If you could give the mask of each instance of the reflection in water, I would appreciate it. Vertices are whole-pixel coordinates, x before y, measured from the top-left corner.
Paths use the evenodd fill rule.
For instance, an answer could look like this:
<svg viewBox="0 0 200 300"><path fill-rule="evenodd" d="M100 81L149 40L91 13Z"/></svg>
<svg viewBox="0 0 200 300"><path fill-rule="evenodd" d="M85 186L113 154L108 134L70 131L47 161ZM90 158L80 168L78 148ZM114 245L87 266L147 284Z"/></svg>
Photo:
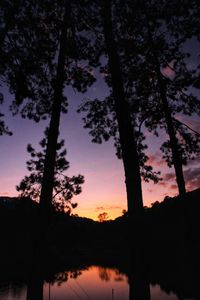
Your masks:
<svg viewBox="0 0 200 300"><path fill-rule="evenodd" d="M133 299L138 300L136 299L148 300L152 299L150 296L150 287L148 281L144 278L145 277L140 275L142 274L135 274L135 276L132 274L130 274L129 277L129 299L131 300Z"/></svg>
<svg viewBox="0 0 200 300"><path fill-rule="evenodd" d="M95 300L141 300L148 299L148 289L144 281L139 281L139 278L130 277L122 273L117 268L107 268L100 266L91 266L86 269L69 271L56 274L51 280L51 284L45 281L43 287L41 279L34 282L28 289L24 286L15 284L0 284L0 300L28 300L32 299L37 300L67 300L65 299L73 300L82 299L86 300L90 299ZM151 294L151 300L179 300L174 294L167 294L160 289L158 285L150 286Z"/></svg>
<svg viewBox="0 0 200 300"><path fill-rule="evenodd" d="M5 283L0 283L0 299L3 300L25 300L26 298L26 294L27 290L26 286L23 285L19 283L13 283L3 282Z"/></svg>
<svg viewBox="0 0 200 300"><path fill-rule="evenodd" d="M27 288L27 295L26 300L43 300L43 279L39 277L34 278L36 279L30 281Z"/></svg>
<svg viewBox="0 0 200 300"><path fill-rule="evenodd" d="M140 299L142 300L147 299L146 292L148 289L145 287L144 282L137 283L133 278L122 273L117 269L107 268L100 266L91 266L87 268L88 269L68 271L56 274L51 283L45 282L43 285L41 280L35 280L28 286L28 290L24 285L11 284L5 283L0 285L0 300L30 300L32 299L37 300L73 300L82 299L86 300L90 299L95 300L135 300ZM155 285L150 287L151 293L151 300L179 300L174 294L167 294L161 290L159 286ZM138 287L140 287L139 295L138 292Z"/></svg>
<svg viewBox="0 0 200 300"><path fill-rule="evenodd" d="M112 299L112 292L114 292L114 300L121 299L128 299L128 287L127 278L125 274L120 274L118 270L114 269L105 268L98 266L92 266L85 270L82 270L80 275L74 279L73 273L68 272L68 278L67 282L62 283L58 287L58 282L54 282L51 286L51 300L57 299L62 300L66 299L66 295L70 300L81 299L86 299L103 300ZM44 291L44 300L48 300L48 284L45 284Z"/></svg>
<svg viewBox="0 0 200 300"><path fill-rule="evenodd" d="M178 299L175 294L171 292L167 293L166 293L162 291L161 290L159 286L160 285L153 285L155 286L150 286L151 295L151 300L178 300ZM193 300L195 299L191 299L189 300ZM185 300L187 299L185 298L184 298Z"/></svg>
<svg viewBox="0 0 200 300"><path fill-rule="evenodd" d="M66 272L64 277L68 279L63 281L57 279L63 277L63 273L59 275L55 281L50 285L50 300L57 300L55 299L63 300L67 298L71 300L81 299L106 300L112 299L117 300L143 300L147 299L148 295L148 289L142 281L140 284L130 280L127 275L120 273L118 269L105 268L101 266L92 266L85 270L82 270L80 274L74 277L74 272ZM164 292L160 290L159 285L155 286L151 286L151 300L179 300L172 294L168 295ZM49 300L49 284L45 282L44 289L44 300ZM140 287L140 290L137 288ZM140 298L137 297L140 295Z"/></svg>

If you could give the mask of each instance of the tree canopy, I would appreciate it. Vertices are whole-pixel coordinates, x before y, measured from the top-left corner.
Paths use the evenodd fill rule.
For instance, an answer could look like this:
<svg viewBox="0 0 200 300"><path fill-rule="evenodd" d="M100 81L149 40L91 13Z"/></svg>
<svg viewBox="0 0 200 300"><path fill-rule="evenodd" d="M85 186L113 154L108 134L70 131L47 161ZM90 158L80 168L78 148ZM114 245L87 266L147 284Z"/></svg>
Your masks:
<svg viewBox="0 0 200 300"><path fill-rule="evenodd" d="M183 197L186 192L184 178L183 167L190 159L194 159L200 153L200 138L198 132L192 131L183 121L185 116L200 115L200 101L196 95L199 91L199 66L191 67L189 63L190 53L185 52L185 44L195 36L199 41L199 10L197 1L174 1L170 4L167 0L141 2L137 0L123 1L72 1L68 0L56 1L14 1L4 0L0 11L1 22L0 29L0 73L1 81L9 87L9 92L15 96L10 108L13 114L20 113L23 118L28 118L38 122L42 119L50 118L49 128L44 145L44 152L37 153L30 145L29 150L31 155L42 155L42 167L39 182L41 183L40 202L46 209L51 206L57 168L57 152L60 121L61 114L67 112L68 100L64 88L68 86L82 94L96 81L95 68L104 78L110 94L104 99L87 99L77 110L84 113L84 127L89 128L93 142L99 143L113 138L117 156L122 158L124 169L129 211L140 210L143 205L141 182L142 177L147 181L152 180L158 183L160 173L154 171L152 166L148 165L147 144L146 139L147 131L152 132L157 136L162 132L166 132L166 139L161 146L162 155L169 167L174 166L179 192ZM0 134L9 133L0 113ZM37 170L36 162L31 161L29 167ZM37 175L33 178L37 183Z"/></svg>
<svg viewBox="0 0 200 300"><path fill-rule="evenodd" d="M198 87L199 70L195 67L191 68L188 60L191 55L184 50L185 43L195 35L194 25L197 21L196 12L189 3L185 3L176 13L172 10L174 6L162 1L158 3L153 1L143 4L136 1L127 1L125 5L120 1L112 4L113 32L116 47L120 60L121 73L126 100L131 111L132 125L136 129L137 147L140 158L140 171L146 180L153 179L156 183L158 179L151 166L145 166L148 159L145 153L147 147L144 143L146 129L158 136L161 131L165 130L169 137L161 146L163 157L170 168L174 164L180 195L185 193L185 185L183 175L183 165L187 164L188 160L193 159L199 155L200 145L199 134L187 126L182 120L182 116L189 116L200 113L200 101L196 95ZM86 128L90 128L90 133L94 142L107 141L110 137L114 137L117 155L121 157L121 144L119 140L119 134L114 105L113 93L102 101L98 99L88 100L80 106L79 111L83 111L87 115L83 118ZM111 88L112 85L108 63L104 63L100 70L104 75L106 81ZM190 13L187 17L187 9L190 9Z"/></svg>

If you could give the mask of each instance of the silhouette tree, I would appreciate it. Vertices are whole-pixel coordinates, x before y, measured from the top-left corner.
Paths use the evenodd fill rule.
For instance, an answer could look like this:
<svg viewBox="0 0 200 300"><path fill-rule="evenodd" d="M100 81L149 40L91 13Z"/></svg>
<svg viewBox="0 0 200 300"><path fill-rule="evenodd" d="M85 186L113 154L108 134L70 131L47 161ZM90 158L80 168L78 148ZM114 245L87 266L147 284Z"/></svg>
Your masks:
<svg viewBox="0 0 200 300"><path fill-rule="evenodd" d="M87 65L80 67L77 63L78 61L85 59L85 52L81 53L81 50L87 47L87 40L80 35L75 38L75 31L78 20L74 21L72 11L72 1L65 1L64 15L62 23L59 44L59 48L57 68L53 91L53 102L51 115L51 119L49 127L48 141L47 145L46 154L44 165L44 170L40 201L43 206L48 209L51 202L53 186L54 167L55 163L56 146L59 128L59 123L63 99L63 89L65 81L65 63L69 69L66 74L67 78L67 83L70 84L80 92L84 92L87 90L87 86L91 85L95 80L91 72L91 68ZM83 31L82 27L77 30ZM74 10L76 10L76 6L74 5Z"/></svg>
<svg viewBox="0 0 200 300"><path fill-rule="evenodd" d="M183 173L183 164L186 164L188 159L193 158L198 154L200 149L199 140L199 135L195 132L189 132L187 127L182 123L176 119L176 115L191 115L195 113L200 114L200 105L198 99L190 90L196 80L195 71L188 68L186 60L189 55L182 50L187 37L184 33L177 35L177 25L183 14L176 16L171 9L166 9L165 0L158 5L147 3L144 6L138 5L138 11L132 6L133 12L129 9L130 17L128 25L129 31L129 40L127 43L127 52L130 52L130 46L134 43L138 53L133 53L133 66L128 70L129 74L137 71L137 78L131 77L135 81L133 87L137 92L136 94L145 109L141 110L141 120L149 130L158 135L157 127L165 128L169 137L169 141L163 143L161 149L164 153L164 157L170 167L174 165L179 192L180 196L185 196L186 191ZM139 23L140 29L139 33L135 28ZM127 55L130 66L131 56ZM146 20L142 23L140 20Z"/></svg>
<svg viewBox="0 0 200 300"><path fill-rule="evenodd" d="M108 62L110 70L112 88L114 100L114 105L119 131L119 136L122 153L122 157L124 166L126 187L127 193L128 206L128 210L129 216L132 221L137 223L141 217L143 210L143 203L139 159L136 142L136 138L134 129L129 111L129 106L125 95L122 76L120 64L120 59L118 54L116 50L116 46L114 38L113 31L111 9L111 1L102 1L102 10L103 28L106 48L108 56Z"/></svg>
<svg viewBox="0 0 200 300"><path fill-rule="evenodd" d="M136 140L135 134L130 115L128 103L125 96L123 84L123 80L121 76L121 70L119 57L116 50L116 46L113 34L113 27L111 13L111 1L104 1L100 4L97 0L97 8L95 12L100 14L99 23L98 22L96 31L98 35L98 29L101 28L99 40L103 38L102 53L108 56L109 73L110 75L108 84L112 89L112 96L108 100L112 99L112 114L110 119L105 117L109 111L109 106L107 102L102 102L97 99L93 101L89 101L80 107L78 111L90 111L84 120L86 128L93 128L90 132L93 137L93 141L101 143L102 139L107 140L109 139L110 135L114 135L118 132L116 139L120 140L121 152L120 152L123 160L125 175L129 216L132 220L140 215L142 211L143 205L140 174L139 163L139 159L137 151ZM101 67L101 72L103 72L105 68ZM104 126L109 129L105 131ZM90 30L95 30L95 27Z"/></svg>
<svg viewBox="0 0 200 300"><path fill-rule="evenodd" d="M103 139L106 141L112 136L114 139L118 157L122 158L124 166L128 205L129 216L132 220L142 214L143 209L143 205L141 183L141 174L147 181L151 179L158 182L158 174L154 173L151 166L146 166L147 156L143 153L146 147L143 143L144 137L138 129L136 132L137 121L135 116L131 115L131 110L129 98L124 86L125 86L124 77L120 54L118 45L115 40L116 28L112 25L114 24L112 11L116 8L111 1L105 1L101 3L97 2L97 11L101 14L102 18L96 28L96 33L102 41L102 33L103 31L104 45L101 44L104 55L108 57L108 64L105 65L105 57L101 61L100 72L103 74L108 85L112 90L110 95L103 101L96 99L92 100L88 100L80 106L78 112L82 111L88 114L83 118L86 128L90 128L90 132L93 142L101 143Z"/></svg>
<svg viewBox="0 0 200 300"><path fill-rule="evenodd" d="M199 102L190 89L195 83L198 88L198 75L192 70L187 67L187 59L189 54L183 52L183 46L186 39L194 34L191 21L187 18L187 22L181 18L192 5L186 3L176 17L173 10L174 4L168 7L165 1L158 3L147 3L143 5L137 1L127 1L125 6L120 0L117 4L113 5L113 14L117 25L114 29L115 43L117 47L120 60L121 75L123 79L124 93L128 102L132 125L134 126L140 165L140 171L145 180L153 179L155 182L158 181L157 174L153 172L152 167L146 165L148 157L144 153L146 146L143 142L145 137L142 131L143 123L148 130L153 131L155 135L159 135L160 130L165 129L169 136L169 140L163 143L161 149L164 157L170 167L174 165L180 195L185 196L185 184L183 174L183 166L190 159L194 159L198 154L200 149L199 144L199 134L178 119L181 115L190 115L194 113L199 113ZM121 146L119 140L119 134L116 119L113 95L110 95L103 101L96 99L94 101L88 100L80 107L79 111L89 112L84 119L85 127L89 128L94 142L102 142L102 140L108 140L110 136L114 137L117 155L121 156ZM108 66L103 66L101 70L108 84L111 84ZM180 29L182 22L186 31L182 32ZM192 23L197 19L193 18Z"/></svg>
<svg viewBox="0 0 200 300"><path fill-rule="evenodd" d="M55 209L59 211L71 212L71 208L75 208L77 205L77 203L72 203L71 200L74 195L78 195L81 191L81 186L84 181L84 177L81 175L70 177L66 176L63 172L65 172L69 167L69 162L65 159L66 153L66 149L63 149L64 145L64 140L57 143L56 154L56 159L54 177L54 182L53 186L54 190L52 203ZM20 192L22 197L29 197L35 201L39 201L41 190L43 174L45 156L45 152L47 141L48 130L46 130L44 138L39 143L42 148L42 151L37 151L33 148L31 144L28 144L27 149L32 159L26 162L28 171L31 172L29 176L25 176L16 188Z"/></svg>
<svg viewBox="0 0 200 300"><path fill-rule="evenodd" d="M101 212L98 216L99 222L103 222L108 220L109 216L108 217L108 213L104 212L102 214Z"/></svg>
<svg viewBox="0 0 200 300"><path fill-rule="evenodd" d="M9 26L4 39L4 43L1 49L3 56L1 67L1 74L3 74L4 82L9 86L10 92L16 96L10 108L14 114L19 113L24 117L38 121L51 116L47 140L46 157L44 163L44 170L40 200L41 205L44 211L48 211L51 207L52 196L54 177L54 171L59 124L61 112L67 113L67 99L63 94L64 86L69 85L80 92L85 92L95 79L91 72L92 70L88 62L89 41L83 33L84 27L80 20L81 9L79 3L65 0L58 2L49 0L44 3L26 1L23 7L20 5L16 11L15 19L17 20L13 26ZM8 7L4 14L5 15L10 11Z"/></svg>
<svg viewBox="0 0 200 300"><path fill-rule="evenodd" d="M43 116L46 111L47 116L50 110L50 106L45 105L51 94L50 91L51 84L46 84L53 78L49 75L52 74L53 77L54 70L53 65L48 62L55 48L54 36L55 38L57 27L52 31L52 23L49 22L47 28L47 23L49 19L50 9L51 7L53 9L49 2L46 2L49 9L46 13L46 18L44 18L45 6L38 3L39 2L25 1L17 1L13 4L9 1L3 1L4 5L1 7L2 25L2 32L4 32L0 50L1 51L0 62L0 72L3 83L8 85L10 93L14 94L15 98L11 109L14 114L20 111L22 116L32 118L36 121L40 120L41 115ZM28 104L21 106L24 99L29 100ZM51 38L47 39L49 31L53 32ZM6 16L9 16L9 23ZM55 18L51 17L53 22Z"/></svg>
<svg viewBox="0 0 200 300"><path fill-rule="evenodd" d="M56 154L56 148L57 140L59 132L59 124L62 104L63 94L64 72L66 57L67 42L71 40L70 36L72 32L71 27L71 3L68 1L66 1L66 5L61 30L59 44L59 49L57 65L56 76L54 85L53 98L53 103L50 123L49 127L48 140L45 159L44 164L44 169L42 185L40 200L41 205L47 210L51 206L53 187L54 177L54 173Z"/></svg>

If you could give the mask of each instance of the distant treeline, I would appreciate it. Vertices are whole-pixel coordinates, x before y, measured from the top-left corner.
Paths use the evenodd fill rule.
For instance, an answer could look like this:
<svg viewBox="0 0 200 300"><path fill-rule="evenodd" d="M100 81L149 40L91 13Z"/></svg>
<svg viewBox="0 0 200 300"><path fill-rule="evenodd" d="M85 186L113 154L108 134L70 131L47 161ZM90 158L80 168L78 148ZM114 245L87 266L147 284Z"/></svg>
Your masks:
<svg viewBox="0 0 200 300"><path fill-rule="evenodd" d="M123 249L128 247L128 217L127 213L113 220L102 222L97 222L91 219L66 214L59 212L55 212L52 217L47 238L47 243L50 248L64 251L76 247L95 248L103 251L103 249ZM173 243L181 240L186 236L192 235L191 238L198 240L198 230L200 221L199 217L200 205L200 189L188 192L184 202L179 196L173 198L167 197L161 202L157 202L153 203L151 208L146 208L144 222L145 230L147 241L161 242L165 244L173 241ZM18 204L14 207L0 204L0 225L3 230L1 234L1 240L5 243L15 243L18 245L15 249L19 248L27 243L30 244L33 236L36 232L39 207L38 204L27 199L18 199Z"/></svg>

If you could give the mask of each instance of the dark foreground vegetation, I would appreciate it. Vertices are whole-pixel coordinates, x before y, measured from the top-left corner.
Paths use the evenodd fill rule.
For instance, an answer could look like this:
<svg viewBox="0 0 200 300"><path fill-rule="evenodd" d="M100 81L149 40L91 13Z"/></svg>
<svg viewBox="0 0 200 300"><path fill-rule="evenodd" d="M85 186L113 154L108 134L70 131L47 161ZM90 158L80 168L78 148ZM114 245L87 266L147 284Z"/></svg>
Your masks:
<svg viewBox="0 0 200 300"><path fill-rule="evenodd" d="M96 265L116 268L121 272L128 275L131 294L131 282L139 281L139 291L145 291L142 287L151 284L159 284L162 289L167 292L174 292L181 299L188 297L196 297L200 295L198 280L200 261L199 255L200 243L198 231L200 221L198 214L200 207L199 199L200 195L200 189L187 193L186 208L179 197L171 198L167 197L160 203L154 203L151 208L145 209L146 247L146 258L145 273L142 259L137 257L139 266L135 266L128 254L128 219L126 214L114 220L100 223L86 218L74 217L61 213L55 213L49 226L49 232L45 238L45 253L42 265L39 266L40 274L39 278L41 285L44 280L51 282L56 281L59 273L59 280L65 280L66 271L82 270L91 265ZM32 265L36 236L38 205L26 199L18 200L16 207L7 207L1 203L0 210L1 241L0 256L0 263L1 267L0 276L0 282L19 282L29 286L29 281ZM33 291L37 290L36 286L32 286Z"/></svg>
<svg viewBox="0 0 200 300"><path fill-rule="evenodd" d="M126 214L111 221L97 222L91 219L68 215L63 213L55 212L52 216L48 229L48 233L44 236L45 256L48 266L53 265L60 265L67 260L71 260L73 256L79 257L80 260L98 255L105 256L113 252L117 255L122 256L127 253L129 236L128 227L128 217ZM190 245L197 254L200 246L200 240L198 230L200 223L199 215L200 207L200 188L188 193L185 201L178 196L173 198L167 197L160 203L156 202L150 208L146 208L144 220L147 255L153 259L160 259L165 258L166 262L169 255L179 256L184 255L186 246ZM35 241L37 237L37 228L39 205L31 200L25 198L21 199L16 198L16 205L7 205L1 202L0 207L0 215L1 237L0 260L1 266L14 266L19 264L22 269L28 267L32 258Z"/></svg>

